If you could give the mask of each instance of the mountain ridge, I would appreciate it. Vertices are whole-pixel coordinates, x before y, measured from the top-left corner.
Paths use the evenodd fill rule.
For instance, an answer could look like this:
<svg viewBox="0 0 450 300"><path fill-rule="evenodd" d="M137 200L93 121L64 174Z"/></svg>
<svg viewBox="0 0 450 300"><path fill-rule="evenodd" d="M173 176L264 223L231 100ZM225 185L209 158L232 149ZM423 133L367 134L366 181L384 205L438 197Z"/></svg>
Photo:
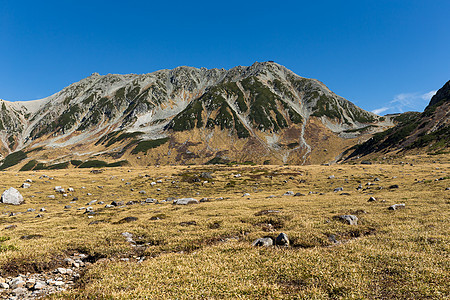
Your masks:
<svg viewBox="0 0 450 300"><path fill-rule="evenodd" d="M223 143L235 143L241 151L244 146L243 140L250 141L267 157L276 153L276 162L288 163L292 153L303 158L303 163L307 162L306 156L312 151L307 141L310 137L305 136L311 119L320 119L315 125L342 140L360 137L362 133L371 133L389 127L392 123L384 118L363 110L347 100L335 94L320 81L299 76L283 66L273 62L256 62L250 66L238 66L228 70L199 68L182 66L171 70L167 69L145 74L114 74L100 75L96 73L77 82L46 98L29 102L24 101L15 103L2 100L2 108L0 112L0 136L2 141L1 154L6 155L15 151L42 147L47 150L84 148L82 146L93 145L97 147L92 154L117 152L115 148L126 147L125 142L139 142L151 140L180 138L184 135L196 135L194 143L202 143L203 151L211 151L215 157L219 151L236 151L217 146L214 150L205 140L221 139ZM176 159L171 163L203 163L207 157L196 154L199 158L180 161ZM59 161L56 153L47 156ZM120 155L132 153L126 149ZM231 160L237 156L232 153Z"/></svg>
<svg viewBox="0 0 450 300"><path fill-rule="evenodd" d="M431 99L428 105L422 113L416 112L410 112L404 113L394 118L398 124L394 127L382 132L376 134L370 139L364 143L355 147L353 152L348 156L347 160L354 158L374 157L391 153L397 154L399 153L416 152L439 153L446 150L450 145L450 79L441 87Z"/></svg>

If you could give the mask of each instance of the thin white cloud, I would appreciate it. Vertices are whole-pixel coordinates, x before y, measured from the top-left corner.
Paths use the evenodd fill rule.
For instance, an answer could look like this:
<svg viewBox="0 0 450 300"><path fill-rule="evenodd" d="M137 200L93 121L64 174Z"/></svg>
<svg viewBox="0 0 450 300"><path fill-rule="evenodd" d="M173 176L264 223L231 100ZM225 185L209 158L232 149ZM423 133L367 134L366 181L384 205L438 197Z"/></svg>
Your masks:
<svg viewBox="0 0 450 300"><path fill-rule="evenodd" d="M371 111L376 114L380 114L385 112L390 113L402 113L408 111L422 111L428 104L433 95L438 91L434 90L426 93L404 93L398 94L394 96L393 100L390 101L388 105Z"/></svg>
<svg viewBox="0 0 450 300"><path fill-rule="evenodd" d="M373 113L378 115L390 109L389 107L384 107L380 108L372 110L372 114Z"/></svg>

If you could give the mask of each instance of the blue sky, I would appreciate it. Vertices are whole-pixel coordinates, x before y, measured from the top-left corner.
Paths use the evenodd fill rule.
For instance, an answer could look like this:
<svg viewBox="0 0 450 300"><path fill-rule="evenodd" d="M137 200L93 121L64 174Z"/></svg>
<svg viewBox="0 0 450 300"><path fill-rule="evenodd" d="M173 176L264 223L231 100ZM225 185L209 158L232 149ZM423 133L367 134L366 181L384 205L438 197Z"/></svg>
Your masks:
<svg viewBox="0 0 450 300"><path fill-rule="evenodd" d="M450 0L419 1L411 0L309 1L156 1L20 1L0 0L0 98L11 101L39 99L50 95L94 72L103 73L148 73L161 69L173 68L182 65L212 68L231 68L238 65L250 65L256 61L274 60L301 76L319 79L333 91L365 109L382 114L412 110L423 110L432 94L450 79Z"/></svg>

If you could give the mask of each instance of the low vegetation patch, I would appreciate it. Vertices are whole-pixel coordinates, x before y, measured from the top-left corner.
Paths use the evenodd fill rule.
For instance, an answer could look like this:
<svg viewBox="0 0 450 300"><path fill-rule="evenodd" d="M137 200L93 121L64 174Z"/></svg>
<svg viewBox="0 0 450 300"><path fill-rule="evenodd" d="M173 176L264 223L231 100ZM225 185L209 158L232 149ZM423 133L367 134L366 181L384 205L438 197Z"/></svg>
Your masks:
<svg viewBox="0 0 450 300"><path fill-rule="evenodd" d="M169 138L167 136L166 138L162 138L154 140L143 141L139 142L135 148L133 149L131 153L133 154L137 154L141 152L143 152L145 153L150 149L158 147L168 142Z"/></svg>
<svg viewBox="0 0 450 300"><path fill-rule="evenodd" d="M22 151L18 151L10 154L4 159L2 164L0 166L0 170L4 170L10 167L18 164L27 157L26 153Z"/></svg>

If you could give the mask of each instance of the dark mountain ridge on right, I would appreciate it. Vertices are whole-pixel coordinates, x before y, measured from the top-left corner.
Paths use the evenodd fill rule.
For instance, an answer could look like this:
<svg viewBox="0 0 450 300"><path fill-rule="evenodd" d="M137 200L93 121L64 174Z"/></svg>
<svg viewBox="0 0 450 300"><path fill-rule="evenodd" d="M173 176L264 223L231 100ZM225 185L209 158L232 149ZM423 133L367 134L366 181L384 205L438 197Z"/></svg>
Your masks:
<svg viewBox="0 0 450 300"><path fill-rule="evenodd" d="M365 156L371 157L392 152L424 151L430 153L436 153L445 152L450 145L450 79L437 92L431 99L429 104L422 113L416 112L409 112L401 114L393 119L399 123L396 126L382 132L376 134L365 143L353 147L353 152L345 159L348 160L358 158Z"/></svg>

